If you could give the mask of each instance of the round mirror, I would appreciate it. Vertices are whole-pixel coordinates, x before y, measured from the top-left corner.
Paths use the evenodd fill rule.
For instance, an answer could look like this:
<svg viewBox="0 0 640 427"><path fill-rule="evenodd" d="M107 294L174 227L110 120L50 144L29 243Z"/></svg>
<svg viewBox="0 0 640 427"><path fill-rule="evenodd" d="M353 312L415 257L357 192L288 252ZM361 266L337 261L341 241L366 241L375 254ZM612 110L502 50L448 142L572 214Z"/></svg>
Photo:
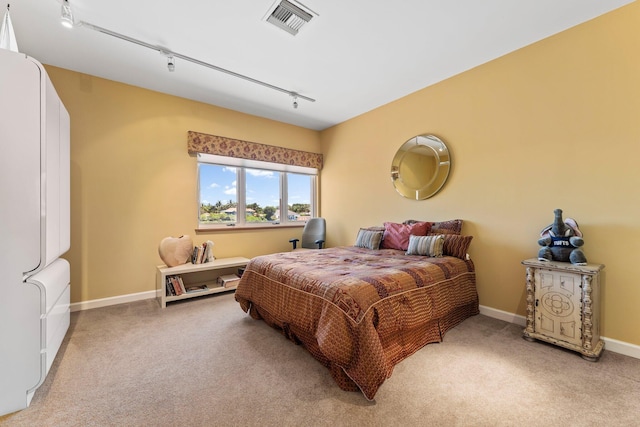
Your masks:
<svg viewBox="0 0 640 427"><path fill-rule="evenodd" d="M448 149L443 141L432 135L418 135L405 142L397 152L393 159L391 169L391 178L396 191L404 197L416 200L422 200L433 196L441 189L448 177L451 165Z"/></svg>

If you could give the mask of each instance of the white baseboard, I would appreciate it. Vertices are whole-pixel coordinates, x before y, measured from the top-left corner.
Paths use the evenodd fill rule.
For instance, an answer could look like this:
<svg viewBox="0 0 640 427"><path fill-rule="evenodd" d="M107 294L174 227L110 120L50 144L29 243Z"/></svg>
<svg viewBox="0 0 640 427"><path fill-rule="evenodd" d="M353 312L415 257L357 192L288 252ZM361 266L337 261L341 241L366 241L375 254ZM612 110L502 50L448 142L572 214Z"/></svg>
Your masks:
<svg viewBox="0 0 640 427"><path fill-rule="evenodd" d="M519 325L524 327L526 323L526 320L524 316L519 315L481 305L479 307L481 314L494 318Z"/></svg>
<svg viewBox="0 0 640 427"><path fill-rule="evenodd" d="M106 298L86 301L70 304L70 311L73 312L103 307L125 303L147 299L156 298L156 290L152 291L149 291Z"/></svg>
<svg viewBox="0 0 640 427"><path fill-rule="evenodd" d="M640 359L640 346L617 340L605 337L601 337L605 343L605 350L607 350L624 355Z"/></svg>
<svg viewBox="0 0 640 427"><path fill-rule="evenodd" d="M635 358L640 359L640 346L625 342L605 337L601 337L605 344L605 349L609 351L617 353ZM480 305L480 313L487 316L525 327L526 323L526 318L523 316Z"/></svg>

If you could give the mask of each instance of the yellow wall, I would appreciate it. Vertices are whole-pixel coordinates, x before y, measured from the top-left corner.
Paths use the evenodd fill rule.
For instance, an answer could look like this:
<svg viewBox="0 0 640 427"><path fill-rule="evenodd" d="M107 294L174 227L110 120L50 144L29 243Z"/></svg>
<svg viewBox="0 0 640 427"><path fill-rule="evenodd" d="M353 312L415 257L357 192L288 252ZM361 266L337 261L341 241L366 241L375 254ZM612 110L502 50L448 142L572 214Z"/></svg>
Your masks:
<svg viewBox="0 0 640 427"><path fill-rule="evenodd" d="M72 264L72 302L77 302L153 290L159 240L168 235L194 234L196 202L196 161L186 153L186 131L192 130L325 154L325 166L321 174L321 214L328 219L328 246L352 244L359 227L412 218L430 220L465 219L464 233L474 236L470 252L476 264L481 305L524 315L524 270L519 261L536 256L539 229L552 222L555 207L578 221L586 239L584 250L589 262L604 263L602 333L606 337L640 345L636 324L640 324L640 288L633 273L640 240L640 203L636 194L640 176L636 162L640 155L640 57L640 5L635 3L481 66L324 131L312 131L52 67L46 67L72 119L72 249L66 256ZM433 133L448 143L453 161L452 173L442 192L430 199L418 202L401 198L392 187L389 173L392 157L404 141L420 133ZM193 237L196 243L212 238L216 257L251 256L288 249L287 239L300 230L230 231Z"/></svg>
<svg viewBox="0 0 640 427"><path fill-rule="evenodd" d="M162 237L189 234L196 243L213 240L215 257L243 256L250 257L265 253L288 250L288 240L301 234L301 229L221 232L195 235L197 222L196 159L187 154L187 131L191 130L320 153L319 132L305 129L61 69L47 66L47 70L71 117L71 249L65 256L72 265L72 303L148 291L155 289L155 266L162 263L156 250Z"/></svg>
<svg viewBox="0 0 640 427"><path fill-rule="evenodd" d="M322 173L322 211L330 227L328 245L351 244L359 227L409 219L438 220L461 218L465 220L464 233L474 235L470 252L476 264L480 304L511 313L525 314L524 268L519 261L537 256L539 230L552 222L555 207L577 220L585 238L584 252L590 262L604 264L602 334L607 337L640 345L640 286L634 272L640 251L640 199L638 195L640 146L640 4L635 3L415 93L322 132L322 141L326 165ZM394 192L389 174L392 156L404 141L420 133L432 133L443 139L452 151L453 170L442 192L424 202L404 199Z"/></svg>

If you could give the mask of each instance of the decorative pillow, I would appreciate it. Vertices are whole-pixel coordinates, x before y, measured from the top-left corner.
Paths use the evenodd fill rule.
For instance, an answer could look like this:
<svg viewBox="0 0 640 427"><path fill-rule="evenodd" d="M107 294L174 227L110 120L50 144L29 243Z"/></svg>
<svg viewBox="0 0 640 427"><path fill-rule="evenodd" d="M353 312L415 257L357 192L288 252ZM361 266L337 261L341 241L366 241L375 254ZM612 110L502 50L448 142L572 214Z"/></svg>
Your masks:
<svg viewBox="0 0 640 427"><path fill-rule="evenodd" d="M473 236L468 236L449 234L444 234L444 244L443 251L444 255L456 257L465 260Z"/></svg>
<svg viewBox="0 0 640 427"><path fill-rule="evenodd" d="M420 255L434 257L440 257L443 255L444 235L438 235L420 236L410 235L408 248L406 254L409 255Z"/></svg>
<svg viewBox="0 0 640 427"><path fill-rule="evenodd" d="M380 231L384 232L385 231L385 227L383 226L372 226L368 227L364 227L360 228L363 230L374 231Z"/></svg>
<svg viewBox="0 0 640 427"><path fill-rule="evenodd" d="M429 222L430 226L430 230L428 233L433 235L440 234L453 234L457 235L461 234L463 220L459 219L455 219L453 220L449 220L437 222ZM414 224L422 221L412 220L411 219L403 222L403 224Z"/></svg>
<svg viewBox="0 0 640 427"><path fill-rule="evenodd" d="M409 243L409 235L423 236L428 234L431 224L427 222L416 222L412 224L403 224L388 222L384 222L385 229L381 248L388 249L407 250Z"/></svg>
<svg viewBox="0 0 640 427"><path fill-rule="evenodd" d="M370 230L361 228L358 233L354 246L364 248L375 250L378 250L383 236L383 231L379 230Z"/></svg>
<svg viewBox="0 0 640 427"><path fill-rule="evenodd" d="M407 224L409 225L422 222L428 222L431 226L435 223L426 221L421 221L410 219L409 220L405 220L402 224Z"/></svg>
<svg viewBox="0 0 640 427"><path fill-rule="evenodd" d="M432 223L430 234L449 234L460 235L462 228L463 224L463 220L459 219L453 219L455 220L450 220Z"/></svg>

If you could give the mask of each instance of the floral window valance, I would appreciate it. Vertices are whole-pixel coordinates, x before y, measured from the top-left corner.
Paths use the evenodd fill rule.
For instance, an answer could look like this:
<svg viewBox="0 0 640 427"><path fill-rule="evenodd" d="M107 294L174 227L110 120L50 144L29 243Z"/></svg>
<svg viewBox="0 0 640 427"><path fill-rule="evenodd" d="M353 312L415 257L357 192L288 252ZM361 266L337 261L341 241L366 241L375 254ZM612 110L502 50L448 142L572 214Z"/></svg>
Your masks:
<svg viewBox="0 0 640 427"><path fill-rule="evenodd" d="M211 135L192 131L188 131L188 152L191 154L204 153L224 156L292 165L315 168L319 170L322 168L323 159L322 154L302 151L285 148L229 138L221 136Z"/></svg>

